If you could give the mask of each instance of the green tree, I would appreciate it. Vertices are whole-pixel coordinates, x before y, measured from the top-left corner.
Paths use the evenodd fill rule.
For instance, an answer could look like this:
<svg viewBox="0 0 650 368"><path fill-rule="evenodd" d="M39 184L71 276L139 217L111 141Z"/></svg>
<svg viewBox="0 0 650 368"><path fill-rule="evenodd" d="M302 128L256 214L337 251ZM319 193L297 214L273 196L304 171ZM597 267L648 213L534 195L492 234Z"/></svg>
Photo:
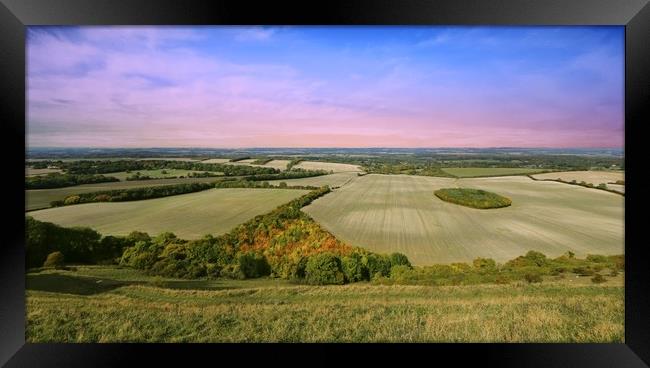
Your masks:
<svg viewBox="0 0 650 368"><path fill-rule="evenodd" d="M58 251L54 252L53 252L48 255L46 261L44 262L43 267L63 268L64 264L64 257L62 253Z"/></svg>
<svg viewBox="0 0 650 368"><path fill-rule="evenodd" d="M390 254L389 258L391 266L392 267L400 265L403 265L408 267L412 267L406 255L399 253L395 252L395 253Z"/></svg>
<svg viewBox="0 0 650 368"><path fill-rule="evenodd" d="M306 277L306 281L311 284L323 285L324 284L343 284L345 281L345 277L343 272L340 258L332 253L325 252L323 253L319 253L309 257L307 262L305 271Z"/></svg>

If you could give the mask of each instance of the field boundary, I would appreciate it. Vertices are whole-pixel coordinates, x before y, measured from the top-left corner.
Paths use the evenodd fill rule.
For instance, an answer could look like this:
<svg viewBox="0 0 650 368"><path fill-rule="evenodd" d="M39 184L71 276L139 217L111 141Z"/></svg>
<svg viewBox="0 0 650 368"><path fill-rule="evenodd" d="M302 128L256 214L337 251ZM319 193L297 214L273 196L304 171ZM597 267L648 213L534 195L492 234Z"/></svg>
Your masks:
<svg viewBox="0 0 650 368"><path fill-rule="evenodd" d="M548 181L571 185L584 187L590 189L595 189L608 192L617 194L625 197L625 193L606 188L597 187L592 184L591 186L578 183L577 182L575 183L562 180L554 179L539 179L535 178L531 175L525 175L527 176L531 179L535 181Z"/></svg>

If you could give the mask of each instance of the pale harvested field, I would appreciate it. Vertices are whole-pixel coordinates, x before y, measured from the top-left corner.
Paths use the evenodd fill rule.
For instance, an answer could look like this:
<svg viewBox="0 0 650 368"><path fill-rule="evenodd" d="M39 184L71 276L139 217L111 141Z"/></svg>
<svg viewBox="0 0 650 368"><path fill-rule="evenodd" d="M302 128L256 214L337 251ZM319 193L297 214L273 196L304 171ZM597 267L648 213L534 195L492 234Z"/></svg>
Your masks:
<svg viewBox="0 0 650 368"><path fill-rule="evenodd" d="M460 178L471 177L494 176L500 176L517 175L537 173L546 170L540 169L518 168L443 168L442 170L447 173Z"/></svg>
<svg viewBox="0 0 650 368"><path fill-rule="evenodd" d="M625 193L625 187L624 185L612 184L607 184L607 188L611 190L617 191L621 193Z"/></svg>
<svg viewBox="0 0 650 368"><path fill-rule="evenodd" d="M153 235L169 231L184 239L195 239L207 234L219 235L226 232L257 215L263 214L308 192L304 190L278 189L239 189L212 189L200 192L147 200L109 203L92 203L61 207L30 212L29 215L40 221L52 222L66 227L83 226L92 228L105 235L126 235L133 231L143 231Z"/></svg>
<svg viewBox="0 0 650 368"><path fill-rule="evenodd" d="M293 167L308 170L319 170L334 171L334 173L341 172L361 172L362 170L359 166L355 165L347 164L326 162L308 161L303 161Z"/></svg>
<svg viewBox="0 0 650 368"><path fill-rule="evenodd" d="M229 159L225 158L212 158L214 159L209 159L201 161L201 163L212 164L218 164L225 163L229 162Z"/></svg>
<svg viewBox="0 0 650 368"><path fill-rule="evenodd" d="M26 176L35 176L46 175L52 173L60 173L64 171L60 169L52 169L48 168L40 169L36 169L28 167L26 167Z"/></svg>
<svg viewBox="0 0 650 368"><path fill-rule="evenodd" d="M286 182L290 186L316 186L318 187L327 185L331 187L339 187L348 184L359 177L356 172L347 172L343 173L337 173L313 177L295 179L279 180L273 180L268 182L272 185L278 185L282 182Z"/></svg>
<svg viewBox="0 0 650 368"><path fill-rule="evenodd" d="M624 180L624 171L570 171L568 172L560 172L541 174L533 175L534 178L539 179L550 179L552 180L561 179L565 181L569 181L576 180L578 183L582 181L596 185L603 183L613 183L619 180Z"/></svg>
<svg viewBox="0 0 650 368"><path fill-rule="evenodd" d="M88 184L61 188L29 190L25 190L26 202L26 210L30 211L32 210L46 208L50 207L50 202L63 199L69 195L94 192L99 191L145 187L185 183L206 182L212 182L220 179L212 176L212 178L188 178L166 179L158 179L135 181L111 182L106 183Z"/></svg>
<svg viewBox="0 0 650 368"><path fill-rule="evenodd" d="M478 257L489 257L501 262L534 250L540 251L550 256L558 256L570 249L579 256L590 254L622 254L624 250L623 232L624 228L624 198L614 193L548 181L536 181L524 176L460 179L396 175L366 175L315 201L303 210L339 238L351 244L384 253L397 251L406 254L413 263L418 265L470 261ZM434 190L456 186L483 189L511 198L513 202L511 206L499 209L481 210L460 206L442 201L433 195Z"/></svg>
<svg viewBox="0 0 650 368"><path fill-rule="evenodd" d="M225 162L225 164L234 165L244 165L258 167L265 167L274 168L282 171L286 170L287 164L291 161L287 160L273 160L263 165L251 163L257 160L255 159L248 159L244 160L235 162Z"/></svg>
<svg viewBox="0 0 650 368"><path fill-rule="evenodd" d="M273 160L262 166L267 167L271 167L282 171L286 170L287 166L290 161L288 160L279 160L275 159L277 160Z"/></svg>

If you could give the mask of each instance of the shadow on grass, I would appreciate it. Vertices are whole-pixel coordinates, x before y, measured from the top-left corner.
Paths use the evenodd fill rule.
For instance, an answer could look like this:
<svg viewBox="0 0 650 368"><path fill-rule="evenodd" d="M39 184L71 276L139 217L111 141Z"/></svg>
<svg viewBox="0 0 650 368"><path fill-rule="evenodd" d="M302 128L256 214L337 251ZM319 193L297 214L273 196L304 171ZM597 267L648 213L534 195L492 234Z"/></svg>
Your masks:
<svg viewBox="0 0 650 368"><path fill-rule="evenodd" d="M49 274L28 274L26 280L26 290L32 290L82 295L93 295L112 290L133 283L127 282L123 282L107 279L84 277L77 277L53 273Z"/></svg>
<svg viewBox="0 0 650 368"><path fill-rule="evenodd" d="M136 285L141 285L158 287L171 289L192 290L218 290L235 289L239 287L231 285L225 285L221 282L216 281L196 280L163 281L157 282L133 281L119 281L105 278L72 276L55 273L29 273L26 279L26 289L30 290L70 294L81 295L94 295L113 290L123 286Z"/></svg>

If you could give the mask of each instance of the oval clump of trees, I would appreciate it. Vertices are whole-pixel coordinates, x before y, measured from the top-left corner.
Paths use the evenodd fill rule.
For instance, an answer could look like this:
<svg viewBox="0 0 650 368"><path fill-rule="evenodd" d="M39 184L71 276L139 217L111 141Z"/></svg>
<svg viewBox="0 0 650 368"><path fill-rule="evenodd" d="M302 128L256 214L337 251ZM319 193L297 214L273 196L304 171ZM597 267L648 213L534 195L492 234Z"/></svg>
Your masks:
<svg viewBox="0 0 650 368"><path fill-rule="evenodd" d="M434 194L439 198L444 201L468 207L480 209L489 209L506 207L511 205L512 203L511 199L497 194L479 189L463 188L445 188L434 191Z"/></svg>

